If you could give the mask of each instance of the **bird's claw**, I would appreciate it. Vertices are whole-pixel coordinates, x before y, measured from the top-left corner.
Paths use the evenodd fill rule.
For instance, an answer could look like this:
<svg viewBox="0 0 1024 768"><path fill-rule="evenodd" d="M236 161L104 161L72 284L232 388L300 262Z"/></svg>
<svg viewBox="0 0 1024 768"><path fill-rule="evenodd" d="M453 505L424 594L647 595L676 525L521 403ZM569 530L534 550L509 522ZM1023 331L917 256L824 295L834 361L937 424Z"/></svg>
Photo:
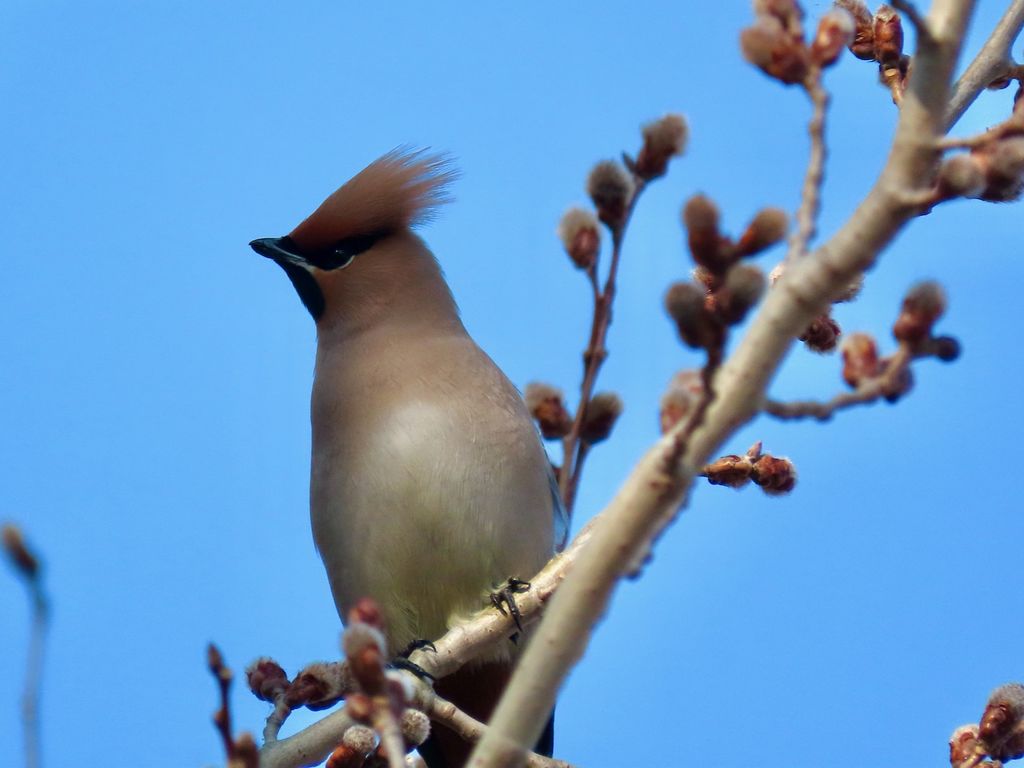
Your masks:
<svg viewBox="0 0 1024 768"><path fill-rule="evenodd" d="M493 605L502 615L511 615L517 629L521 634L523 630L521 613L516 602L515 595L524 593L530 589L531 583L513 577L509 578L505 586L491 594L490 598ZM504 610L507 604L508 611Z"/></svg>
<svg viewBox="0 0 1024 768"><path fill-rule="evenodd" d="M435 676L428 672L418 665L412 662L407 658L400 656L392 660L388 666L394 669L398 669L407 671L419 678L433 684L436 680Z"/></svg>

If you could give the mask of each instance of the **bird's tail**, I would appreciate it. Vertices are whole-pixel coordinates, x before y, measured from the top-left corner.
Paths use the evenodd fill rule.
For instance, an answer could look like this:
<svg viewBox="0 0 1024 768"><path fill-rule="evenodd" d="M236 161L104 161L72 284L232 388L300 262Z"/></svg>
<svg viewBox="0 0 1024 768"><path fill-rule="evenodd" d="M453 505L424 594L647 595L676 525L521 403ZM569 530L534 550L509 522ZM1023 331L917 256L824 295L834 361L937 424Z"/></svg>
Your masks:
<svg viewBox="0 0 1024 768"><path fill-rule="evenodd" d="M314 251L329 247L344 239L370 235L381 235L428 221L440 205L450 201L447 185L458 175L447 156L401 147L380 157L334 192L308 217L288 235L304 250Z"/></svg>
<svg viewBox="0 0 1024 768"><path fill-rule="evenodd" d="M505 663L493 663L463 669L438 681L435 686L438 695L452 702L462 710L481 722L488 721L510 678L513 668ZM417 749L429 768L463 768L466 764L473 746L442 725L434 723L430 737ZM534 752L550 757L553 751L554 727L554 712L552 714Z"/></svg>

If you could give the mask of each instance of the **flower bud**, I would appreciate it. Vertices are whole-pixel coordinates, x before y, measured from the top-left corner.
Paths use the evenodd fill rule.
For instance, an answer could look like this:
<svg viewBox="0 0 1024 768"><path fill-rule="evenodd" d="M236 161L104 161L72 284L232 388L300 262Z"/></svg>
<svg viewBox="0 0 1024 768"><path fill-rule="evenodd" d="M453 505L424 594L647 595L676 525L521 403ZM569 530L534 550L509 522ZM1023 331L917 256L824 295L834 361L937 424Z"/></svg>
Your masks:
<svg viewBox="0 0 1024 768"><path fill-rule="evenodd" d="M704 393L703 379L700 371L691 369L678 372L671 379L668 387L660 400L660 429L663 434L667 432L677 423L688 416L698 404Z"/></svg>
<svg viewBox="0 0 1024 768"><path fill-rule="evenodd" d="M1016 683L1000 686L990 696L979 724L979 737L988 755L998 759L1009 759L1000 756L1001 748L1014 734L1024 719L1024 686Z"/></svg>
<svg viewBox="0 0 1024 768"><path fill-rule="evenodd" d="M884 4L875 11L873 22L873 34L875 59L884 66L896 66L901 59L903 47L903 32L900 17L891 6Z"/></svg>
<svg viewBox="0 0 1024 768"><path fill-rule="evenodd" d="M933 345L932 354L937 358L943 362L952 362L958 359L961 353L961 346L959 342L956 338L949 336L935 337L932 341Z"/></svg>
<svg viewBox="0 0 1024 768"><path fill-rule="evenodd" d="M3 548L15 569L23 576L31 580L37 577L39 570L39 562L37 558L29 549L26 544L20 528L13 524L3 524L2 532L0 532L0 540Z"/></svg>
<svg viewBox="0 0 1024 768"><path fill-rule="evenodd" d="M692 197L685 203L682 213L682 220L688 235L688 245L695 262L714 274L721 274L733 261L724 253L724 244L719 228L719 211L714 202L704 195L699 194Z"/></svg>
<svg viewBox="0 0 1024 768"><path fill-rule="evenodd" d="M528 409L538 424L543 437L548 440L559 439L566 436L572 428L572 418L565 407L562 392L556 388L540 382L532 382L525 388L524 399Z"/></svg>
<svg viewBox="0 0 1024 768"><path fill-rule="evenodd" d="M562 217L558 226L557 233L567 253L578 268L586 270L592 268L596 262L600 246L600 237L597 220L591 212L581 208L575 207L569 209Z"/></svg>
<svg viewBox="0 0 1024 768"><path fill-rule="evenodd" d="M638 176L646 180L651 180L665 174L670 157L682 155L688 138L688 129L684 116L677 114L668 114L660 119L647 124L642 129L644 143L635 163L635 170Z"/></svg>
<svg viewBox="0 0 1024 768"><path fill-rule="evenodd" d="M228 764L229 768L259 768L259 750L253 737L249 732L242 732L238 737L234 739L233 754Z"/></svg>
<svg viewBox="0 0 1024 768"><path fill-rule="evenodd" d="M616 229L623 223L634 192L634 183L628 172L619 164L613 161L602 161L593 167L587 179L587 191L597 210L599 219L612 229Z"/></svg>
<svg viewBox="0 0 1024 768"><path fill-rule="evenodd" d="M340 665L320 662L307 665L294 679L285 693L285 703L289 708L294 709L304 706L312 710L320 710L332 706L340 700L346 691L343 685L345 678Z"/></svg>
<svg viewBox="0 0 1024 768"><path fill-rule="evenodd" d="M761 15L757 17L753 25L742 30L740 37L741 52L746 60L763 71L767 75L787 84L802 83L806 78L809 66L808 52L801 39L790 35L777 17Z"/></svg>
<svg viewBox="0 0 1024 768"><path fill-rule="evenodd" d="M995 202L1007 202L1017 199L1024 187L1024 137L1018 136L995 141L972 153L973 157L981 164L985 176L986 186L979 198Z"/></svg>
<svg viewBox="0 0 1024 768"><path fill-rule="evenodd" d="M959 768L978 756L979 751L978 734L978 726L974 724L969 724L958 727L953 733L949 742L951 768Z"/></svg>
<svg viewBox="0 0 1024 768"><path fill-rule="evenodd" d="M753 463L751 475L751 479L768 495L780 495L790 492L796 485L796 472L795 467L789 459L764 454Z"/></svg>
<svg viewBox="0 0 1024 768"><path fill-rule="evenodd" d="M264 701L273 702L276 697L281 694L289 687L290 683L284 670L275 660L267 657L261 657L252 663L246 670L247 682L252 693L258 698Z"/></svg>
<svg viewBox="0 0 1024 768"><path fill-rule="evenodd" d="M406 743L410 748L418 746L426 740L430 733L431 726L429 718L421 711L414 709L406 709L402 714L400 723L403 737Z"/></svg>
<svg viewBox="0 0 1024 768"><path fill-rule="evenodd" d="M328 759L325 768L363 768L366 756L374 747L376 743L376 735L372 729L362 725L355 725L348 728L343 735L341 743L332 753Z"/></svg>
<svg viewBox="0 0 1024 768"><path fill-rule="evenodd" d="M753 10L756 16L765 16L772 17L780 22L790 35L798 38L802 37L802 22L804 15L803 9L796 0L753 0Z"/></svg>
<svg viewBox="0 0 1024 768"><path fill-rule="evenodd" d="M850 387L855 389L865 382L878 376L880 371L880 364L876 342L870 335L858 332L851 334L845 338L842 346L843 368L842 375L844 380Z"/></svg>
<svg viewBox="0 0 1024 768"><path fill-rule="evenodd" d="M893 327L893 335L900 342L914 345L929 337L935 322L944 312L946 305L945 293L939 284L933 281L926 281L913 286L905 296L900 313Z"/></svg>
<svg viewBox="0 0 1024 768"><path fill-rule="evenodd" d="M753 467L749 457L734 455L727 455L721 457L714 462L706 466L703 471L710 484L726 486L737 489L742 487L750 481Z"/></svg>
<svg viewBox="0 0 1024 768"><path fill-rule="evenodd" d="M845 10L850 14L854 22L854 35L849 47L855 57L862 60L875 60L875 52L873 31L874 23L872 15L863 0L836 0L836 6Z"/></svg>
<svg viewBox="0 0 1024 768"><path fill-rule="evenodd" d="M985 189L987 183L982 165L970 154L957 154L946 159L941 165L938 172L937 181L939 195L944 198L959 197L979 197Z"/></svg>
<svg viewBox="0 0 1024 768"><path fill-rule="evenodd" d="M779 208L769 207L758 212L745 231L736 245L736 252L739 257L745 257L757 254L779 242L785 237L788 226L788 217L785 211Z"/></svg>
<svg viewBox="0 0 1024 768"><path fill-rule="evenodd" d="M587 405L580 433L581 441L592 445L605 440L610 434L615 423L622 412L623 408L622 400L617 394L609 392L595 394Z"/></svg>
<svg viewBox="0 0 1024 768"><path fill-rule="evenodd" d="M767 285L762 271L754 266L741 264L732 267L727 273L723 287L715 296L719 315L727 324L736 324L742 321L748 312L761 298Z"/></svg>
<svg viewBox="0 0 1024 768"><path fill-rule="evenodd" d="M852 15L843 8L834 8L820 18L818 29L810 49L811 60L816 64L822 67L830 66L837 60L843 49L849 46L854 40L856 29L856 24Z"/></svg>
<svg viewBox="0 0 1024 768"><path fill-rule="evenodd" d="M717 319L707 309L705 303L706 292L695 284L680 282L670 286L665 298L665 307L670 317L675 321L680 338L691 348L710 348L715 344L721 333Z"/></svg>
<svg viewBox="0 0 1024 768"><path fill-rule="evenodd" d="M835 348L841 333L841 328L831 316L827 313L815 318L799 339L812 351L822 353L829 352Z"/></svg>

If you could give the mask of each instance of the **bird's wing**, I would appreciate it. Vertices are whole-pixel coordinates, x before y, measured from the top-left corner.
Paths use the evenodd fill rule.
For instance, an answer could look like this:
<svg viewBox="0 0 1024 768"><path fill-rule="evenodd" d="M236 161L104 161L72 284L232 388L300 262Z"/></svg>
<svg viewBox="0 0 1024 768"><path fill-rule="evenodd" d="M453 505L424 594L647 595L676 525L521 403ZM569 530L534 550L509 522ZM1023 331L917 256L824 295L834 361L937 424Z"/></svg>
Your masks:
<svg viewBox="0 0 1024 768"><path fill-rule="evenodd" d="M564 549L568 541L570 521L568 513L563 503L557 480L549 463L548 474L553 506L553 518L555 551L560 552Z"/></svg>

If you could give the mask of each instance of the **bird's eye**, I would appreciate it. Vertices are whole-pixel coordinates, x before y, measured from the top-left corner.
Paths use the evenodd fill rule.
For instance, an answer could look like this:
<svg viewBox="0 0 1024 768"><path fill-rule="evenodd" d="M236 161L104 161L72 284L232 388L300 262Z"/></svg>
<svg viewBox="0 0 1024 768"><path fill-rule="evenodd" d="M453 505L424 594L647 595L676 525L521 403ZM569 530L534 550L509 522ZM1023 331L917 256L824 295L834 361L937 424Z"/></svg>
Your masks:
<svg viewBox="0 0 1024 768"><path fill-rule="evenodd" d="M325 260L325 269L334 270L347 268L353 262L355 255L353 252L344 248L337 248L331 252Z"/></svg>

